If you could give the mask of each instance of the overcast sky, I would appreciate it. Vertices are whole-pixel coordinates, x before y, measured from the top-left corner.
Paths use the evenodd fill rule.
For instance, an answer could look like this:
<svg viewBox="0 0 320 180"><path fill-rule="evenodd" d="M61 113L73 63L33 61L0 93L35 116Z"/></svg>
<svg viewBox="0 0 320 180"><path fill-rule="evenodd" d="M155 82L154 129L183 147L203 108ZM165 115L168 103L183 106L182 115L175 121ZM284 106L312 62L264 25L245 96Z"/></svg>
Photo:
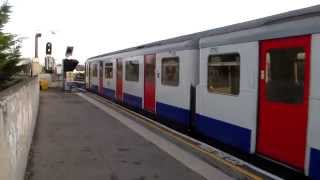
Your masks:
<svg viewBox="0 0 320 180"><path fill-rule="evenodd" d="M82 64L88 57L154 41L196 32L250 20L315 5L320 4L320 0L267 0L263 1L255 0L243 0L239 1L233 0L153 0L46 0L8 0L13 7L10 21L5 30L24 38L22 53L24 57L34 57L34 36L37 31L43 34L40 40L39 53L42 63L45 53L45 43L49 41L53 43L53 56L57 59L59 64L64 56L66 46L74 46L74 58L77 58Z"/></svg>

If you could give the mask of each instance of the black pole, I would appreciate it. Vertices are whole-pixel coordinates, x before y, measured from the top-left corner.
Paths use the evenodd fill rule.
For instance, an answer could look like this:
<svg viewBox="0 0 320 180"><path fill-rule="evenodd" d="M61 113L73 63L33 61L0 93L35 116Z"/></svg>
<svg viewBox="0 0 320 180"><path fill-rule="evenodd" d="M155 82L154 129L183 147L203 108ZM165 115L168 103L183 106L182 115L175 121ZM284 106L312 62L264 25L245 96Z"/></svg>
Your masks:
<svg viewBox="0 0 320 180"><path fill-rule="evenodd" d="M36 33L35 38L35 58L38 58L38 38L42 37L41 36L41 33Z"/></svg>

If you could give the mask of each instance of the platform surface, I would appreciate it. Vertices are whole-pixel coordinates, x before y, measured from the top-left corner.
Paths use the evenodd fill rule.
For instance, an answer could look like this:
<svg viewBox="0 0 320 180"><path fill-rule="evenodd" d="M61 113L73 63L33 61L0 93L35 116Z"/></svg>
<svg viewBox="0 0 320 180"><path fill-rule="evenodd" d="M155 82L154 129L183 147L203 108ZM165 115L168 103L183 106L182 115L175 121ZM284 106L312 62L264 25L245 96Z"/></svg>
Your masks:
<svg viewBox="0 0 320 180"><path fill-rule="evenodd" d="M47 92L41 92L39 116L32 149L32 155L28 167L28 179L33 180L87 180L92 179L97 180L101 179L106 180L143 180L160 179L167 180L171 179L178 180L196 180L207 179L201 173L204 168L208 169L212 179L232 179L214 167L203 167L201 159L193 160L186 154L183 160L177 158L173 155L166 152L145 138L116 119L79 96L73 93L63 93L62 91L49 89ZM192 169L186 162L191 163L196 163L197 168ZM166 147L166 142L162 144ZM200 169L198 172L194 169Z"/></svg>

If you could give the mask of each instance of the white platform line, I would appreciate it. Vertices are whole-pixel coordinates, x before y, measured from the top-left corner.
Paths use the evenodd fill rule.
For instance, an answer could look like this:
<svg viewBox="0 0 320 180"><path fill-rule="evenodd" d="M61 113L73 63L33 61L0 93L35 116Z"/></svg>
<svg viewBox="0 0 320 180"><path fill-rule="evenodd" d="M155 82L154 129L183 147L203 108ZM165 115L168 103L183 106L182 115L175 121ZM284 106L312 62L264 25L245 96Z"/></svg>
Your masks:
<svg viewBox="0 0 320 180"><path fill-rule="evenodd" d="M182 149L176 145L156 134L139 124L134 121L129 119L125 116L118 112L91 98L82 93L76 93L78 95L94 105L105 112L121 122L123 124L144 138L149 141L174 158L195 172L196 172L205 178L209 180L216 179L233 179L221 171L215 168L209 164L190 153Z"/></svg>

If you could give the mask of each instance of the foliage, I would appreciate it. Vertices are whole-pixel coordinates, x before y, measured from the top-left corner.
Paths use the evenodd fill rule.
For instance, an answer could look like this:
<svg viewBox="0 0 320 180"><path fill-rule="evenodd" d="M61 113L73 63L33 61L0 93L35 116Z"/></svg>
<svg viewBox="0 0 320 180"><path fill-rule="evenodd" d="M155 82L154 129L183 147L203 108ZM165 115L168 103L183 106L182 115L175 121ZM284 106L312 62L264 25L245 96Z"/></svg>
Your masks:
<svg viewBox="0 0 320 180"><path fill-rule="evenodd" d="M10 8L11 8L6 2L0 5L0 89L7 81L12 81L12 77L17 73L21 71L21 69L17 64L20 60L21 53L20 52L20 42L16 37L15 35L8 33L3 32L3 27L4 29L5 24L7 24L9 20Z"/></svg>

